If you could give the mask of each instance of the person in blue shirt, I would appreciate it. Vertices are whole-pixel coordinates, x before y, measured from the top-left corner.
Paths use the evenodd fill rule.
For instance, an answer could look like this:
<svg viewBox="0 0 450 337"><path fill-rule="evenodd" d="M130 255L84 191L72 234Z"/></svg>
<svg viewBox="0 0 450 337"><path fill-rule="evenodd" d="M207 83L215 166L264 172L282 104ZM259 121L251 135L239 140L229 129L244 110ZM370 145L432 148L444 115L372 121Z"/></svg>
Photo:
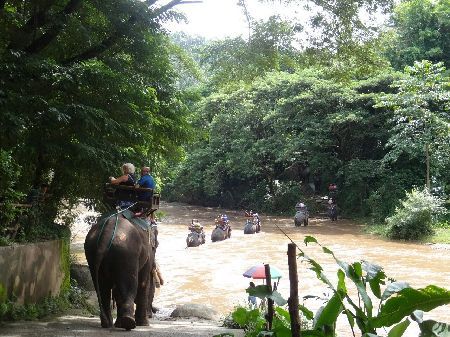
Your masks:
<svg viewBox="0 0 450 337"><path fill-rule="evenodd" d="M150 174L150 168L148 167L142 167L141 170L141 177L138 181L136 185L136 187L147 188L152 189L152 191L138 192L138 200L140 201L151 202L151 197L152 199L153 192L156 187L156 184L153 178ZM155 222L154 212L152 212L150 216L151 223Z"/></svg>
<svg viewBox="0 0 450 337"><path fill-rule="evenodd" d="M150 168L148 167L142 167L141 170L141 177L138 181L137 183L137 187L145 188L149 188L153 190L154 190L156 186L155 182L153 178L150 174ZM148 201L151 196L152 192L140 192L138 198L139 200Z"/></svg>

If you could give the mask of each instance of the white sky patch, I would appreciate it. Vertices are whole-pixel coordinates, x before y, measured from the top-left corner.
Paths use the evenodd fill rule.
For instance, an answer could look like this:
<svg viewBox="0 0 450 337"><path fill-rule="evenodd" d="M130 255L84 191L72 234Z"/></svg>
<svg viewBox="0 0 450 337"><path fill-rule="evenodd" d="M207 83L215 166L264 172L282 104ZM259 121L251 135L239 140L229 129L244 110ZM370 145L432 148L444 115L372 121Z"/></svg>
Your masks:
<svg viewBox="0 0 450 337"><path fill-rule="evenodd" d="M237 4L238 0L203 0L203 3L185 4L175 7L176 10L185 14L189 21L187 24L183 23L169 22L164 24L165 28L172 32L184 32L190 35L197 35L202 36L208 39L221 39L227 37L248 36L248 24L242 9ZM256 0L247 0L247 8L251 16L256 20L268 19L271 15L278 15L283 18L287 18L299 20L299 16L301 12L301 6L286 6L277 1L273 3L261 3Z"/></svg>

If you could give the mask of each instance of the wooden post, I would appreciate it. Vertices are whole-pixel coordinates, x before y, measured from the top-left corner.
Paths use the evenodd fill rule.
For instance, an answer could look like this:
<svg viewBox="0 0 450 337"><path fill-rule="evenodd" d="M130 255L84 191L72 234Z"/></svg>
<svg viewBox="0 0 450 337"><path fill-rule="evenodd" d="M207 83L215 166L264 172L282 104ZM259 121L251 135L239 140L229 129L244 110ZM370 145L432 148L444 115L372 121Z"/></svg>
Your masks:
<svg viewBox="0 0 450 337"><path fill-rule="evenodd" d="M290 292L290 296L288 300L289 313L291 320L291 333L292 337L301 337L300 325L299 308L298 283L297 265L296 256L296 245L293 243L288 243L288 262L289 270Z"/></svg>
<svg viewBox="0 0 450 337"><path fill-rule="evenodd" d="M268 311L266 316L267 324L267 331L270 331L272 328L273 317L274 313L273 304L274 303L272 299L268 299L267 304L268 302ZM269 288L270 293L272 290L271 279L270 268L269 264L265 264L266 283Z"/></svg>

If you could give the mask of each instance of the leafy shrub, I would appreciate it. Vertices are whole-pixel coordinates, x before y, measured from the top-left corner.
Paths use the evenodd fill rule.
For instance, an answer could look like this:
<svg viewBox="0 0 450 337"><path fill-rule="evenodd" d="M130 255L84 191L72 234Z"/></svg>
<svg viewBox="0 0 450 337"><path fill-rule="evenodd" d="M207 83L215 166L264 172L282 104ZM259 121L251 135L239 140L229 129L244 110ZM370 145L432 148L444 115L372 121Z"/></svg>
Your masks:
<svg viewBox="0 0 450 337"><path fill-rule="evenodd" d="M23 196L23 193L17 192L14 188L20 175L20 166L14 163L11 153L0 149L0 226L0 234L6 230L14 221L22 210L14 206L14 203L18 203Z"/></svg>
<svg viewBox="0 0 450 337"><path fill-rule="evenodd" d="M82 309L92 314L97 314L96 310L87 301L88 296L87 292L79 288L78 287L75 280L71 280L71 286L69 290L56 297L47 297L40 302L21 305L9 300L0 302L0 321L34 320L63 313L70 309Z"/></svg>
<svg viewBox="0 0 450 337"><path fill-rule="evenodd" d="M439 216L445 213L445 209L442 207L443 201L429 193L427 189L420 190L414 188L411 192L407 193L406 198L401 201L401 205L396 208L394 215L386 219L388 226L388 237L393 239L416 240L423 238L433 233L433 224L437 222L439 218Z"/></svg>

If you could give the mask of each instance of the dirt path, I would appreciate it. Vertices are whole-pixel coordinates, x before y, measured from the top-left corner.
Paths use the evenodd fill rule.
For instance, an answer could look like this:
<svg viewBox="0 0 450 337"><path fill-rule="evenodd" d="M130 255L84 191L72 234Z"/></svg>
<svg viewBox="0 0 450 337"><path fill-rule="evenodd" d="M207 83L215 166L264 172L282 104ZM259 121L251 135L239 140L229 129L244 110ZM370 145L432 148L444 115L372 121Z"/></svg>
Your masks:
<svg viewBox="0 0 450 337"><path fill-rule="evenodd" d="M103 329L99 327L99 320L96 318L92 318L76 316L63 316L50 321L36 322L25 322L9 323L4 326L0 326L0 335L4 337L16 337L20 336L35 337L118 337L124 336L129 337L201 337L210 337L221 334L231 333L236 337L243 337L242 331L222 328L211 322L198 320L152 320L150 326L146 327L139 327L131 331L125 331L121 329Z"/></svg>

